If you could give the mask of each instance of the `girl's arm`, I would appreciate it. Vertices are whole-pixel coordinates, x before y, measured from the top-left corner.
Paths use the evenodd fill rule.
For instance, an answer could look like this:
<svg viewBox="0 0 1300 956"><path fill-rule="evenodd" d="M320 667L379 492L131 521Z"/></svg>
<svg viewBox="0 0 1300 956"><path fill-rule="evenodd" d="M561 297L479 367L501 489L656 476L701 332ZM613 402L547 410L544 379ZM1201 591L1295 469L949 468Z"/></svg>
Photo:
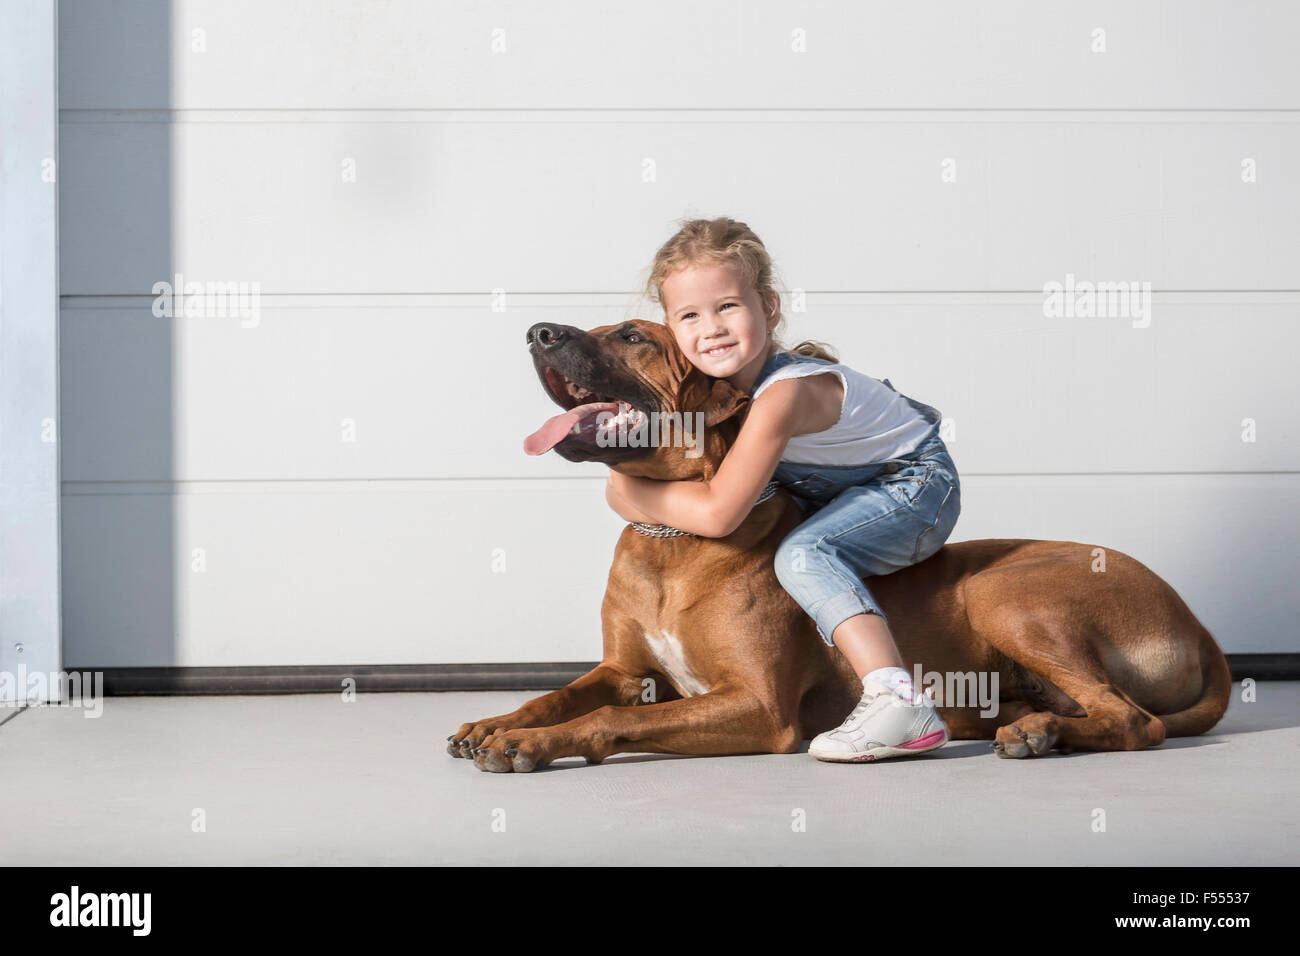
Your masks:
<svg viewBox="0 0 1300 956"><path fill-rule="evenodd" d="M739 435L711 481L662 481L627 476L611 470L609 486L612 494L649 518L639 520L667 525L702 536L716 538L729 536L742 523L772 475L791 436L808 430L804 421L807 404L799 401L803 379L773 382L751 405Z"/></svg>
<svg viewBox="0 0 1300 956"><path fill-rule="evenodd" d="M625 521L652 524L660 523L654 519L633 507L629 502L618 493L615 486L614 477L617 473L610 469L610 479L607 483L606 490L606 499L611 508Z"/></svg>

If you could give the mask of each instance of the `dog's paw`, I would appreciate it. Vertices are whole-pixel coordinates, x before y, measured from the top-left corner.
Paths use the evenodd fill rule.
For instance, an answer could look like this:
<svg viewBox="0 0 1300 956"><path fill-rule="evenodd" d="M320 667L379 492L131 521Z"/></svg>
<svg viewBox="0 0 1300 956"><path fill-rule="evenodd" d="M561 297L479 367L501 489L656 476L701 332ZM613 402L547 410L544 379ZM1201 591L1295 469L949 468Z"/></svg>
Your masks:
<svg viewBox="0 0 1300 956"><path fill-rule="evenodd" d="M1035 722L1027 718L1017 722L997 729L993 750L998 757L1013 758L1017 759L1046 754L1055 746L1058 736L1056 732L1045 726L1035 726Z"/></svg>
<svg viewBox="0 0 1300 956"><path fill-rule="evenodd" d="M522 773L530 772L545 764L544 753L544 741L537 730L502 730L491 735L472 751L473 764L482 771L505 773L511 772Z"/></svg>
<svg viewBox="0 0 1300 956"><path fill-rule="evenodd" d="M458 731L447 738L447 752L454 757L473 759L475 748L480 746L485 739L495 732L511 728L511 724L508 716L485 719L481 721L462 724Z"/></svg>

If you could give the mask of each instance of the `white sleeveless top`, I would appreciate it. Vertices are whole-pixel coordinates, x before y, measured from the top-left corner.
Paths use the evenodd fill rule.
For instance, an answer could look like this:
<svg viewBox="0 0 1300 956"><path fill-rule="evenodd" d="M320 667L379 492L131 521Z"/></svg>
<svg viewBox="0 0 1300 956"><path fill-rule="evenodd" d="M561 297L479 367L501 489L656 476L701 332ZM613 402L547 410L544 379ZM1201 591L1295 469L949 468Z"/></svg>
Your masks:
<svg viewBox="0 0 1300 956"><path fill-rule="evenodd" d="M804 464L861 465L905 457L934 432L936 427L902 395L880 381L844 365L796 361L773 371L751 395L753 401L773 382L823 373L834 373L840 378L844 391L840 418L834 425L820 432L792 436L781 457L782 461Z"/></svg>

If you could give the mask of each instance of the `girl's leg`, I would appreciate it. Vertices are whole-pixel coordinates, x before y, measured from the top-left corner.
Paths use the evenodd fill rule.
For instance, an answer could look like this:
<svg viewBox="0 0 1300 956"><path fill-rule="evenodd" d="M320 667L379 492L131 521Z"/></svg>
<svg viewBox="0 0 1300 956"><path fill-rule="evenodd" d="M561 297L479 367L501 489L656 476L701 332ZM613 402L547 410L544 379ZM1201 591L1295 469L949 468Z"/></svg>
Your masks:
<svg viewBox="0 0 1300 956"><path fill-rule="evenodd" d="M847 618L836 627L832 635L834 643L850 662L859 679L882 668L891 667L903 668L904 664L887 623L882 616L872 613L863 613Z"/></svg>
<svg viewBox="0 0 1300 956"><path fill-rule="evenodd" d="M840 646L860 674L899 663L899 655L884 614L863 579L888 574L911 564L919 537L927 528L920 518L879 485L866 485L849 488L794 529L782 541L775 556L774 569L781 584L815 622L820 636L828 645Z"/></svg>
<svg viewBox="0 0 1300 956"><path fill-rule="evenodd" d="M778 549L775 565L779 581L813 619L823 640L840 648L864 685L863 698L840 726L815 736L809 753L821 760L859 762L927 752L943 745L948 738L947 729L930 699L916 693L884 614L863 582L864 577L888 574L932 555L951 531L959 506L954 482L948 482L938 467L921 465L914 479L851 487L791 532Z"/></svg>
<svg viewBox="0 0 1300 956"><path fill-rule="evenodd" d="M942 463L918 463L913 473L849 488L793 529L777 549L774 569L782 585L813 619L824 642L839 647L860 677L884 667L903 667L903 662L884 614L863 579L889 574L934 555L952 531L960 511L960 494L954 471Z"/></svg>

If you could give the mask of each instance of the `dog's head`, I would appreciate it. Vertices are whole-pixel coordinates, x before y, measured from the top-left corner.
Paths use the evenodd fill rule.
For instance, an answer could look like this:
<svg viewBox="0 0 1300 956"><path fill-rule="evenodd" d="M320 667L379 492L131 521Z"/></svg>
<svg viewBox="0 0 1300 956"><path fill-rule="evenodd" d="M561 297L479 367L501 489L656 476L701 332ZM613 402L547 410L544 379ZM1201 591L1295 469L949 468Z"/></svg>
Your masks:
<svg viewBox="0 0 1300 956"><path fill-rule="evenodd" d="M740 429L739 415L750 397L723 380L710 377L688 362L669 330L661 324L642 319L586 330L550 323L537 323L525 334L536 370L549 396L566 411L552 418L525 440L525 451L536 456L552 449L570 461L600 461L628 475L668 480L711 479Z"/></svg>

